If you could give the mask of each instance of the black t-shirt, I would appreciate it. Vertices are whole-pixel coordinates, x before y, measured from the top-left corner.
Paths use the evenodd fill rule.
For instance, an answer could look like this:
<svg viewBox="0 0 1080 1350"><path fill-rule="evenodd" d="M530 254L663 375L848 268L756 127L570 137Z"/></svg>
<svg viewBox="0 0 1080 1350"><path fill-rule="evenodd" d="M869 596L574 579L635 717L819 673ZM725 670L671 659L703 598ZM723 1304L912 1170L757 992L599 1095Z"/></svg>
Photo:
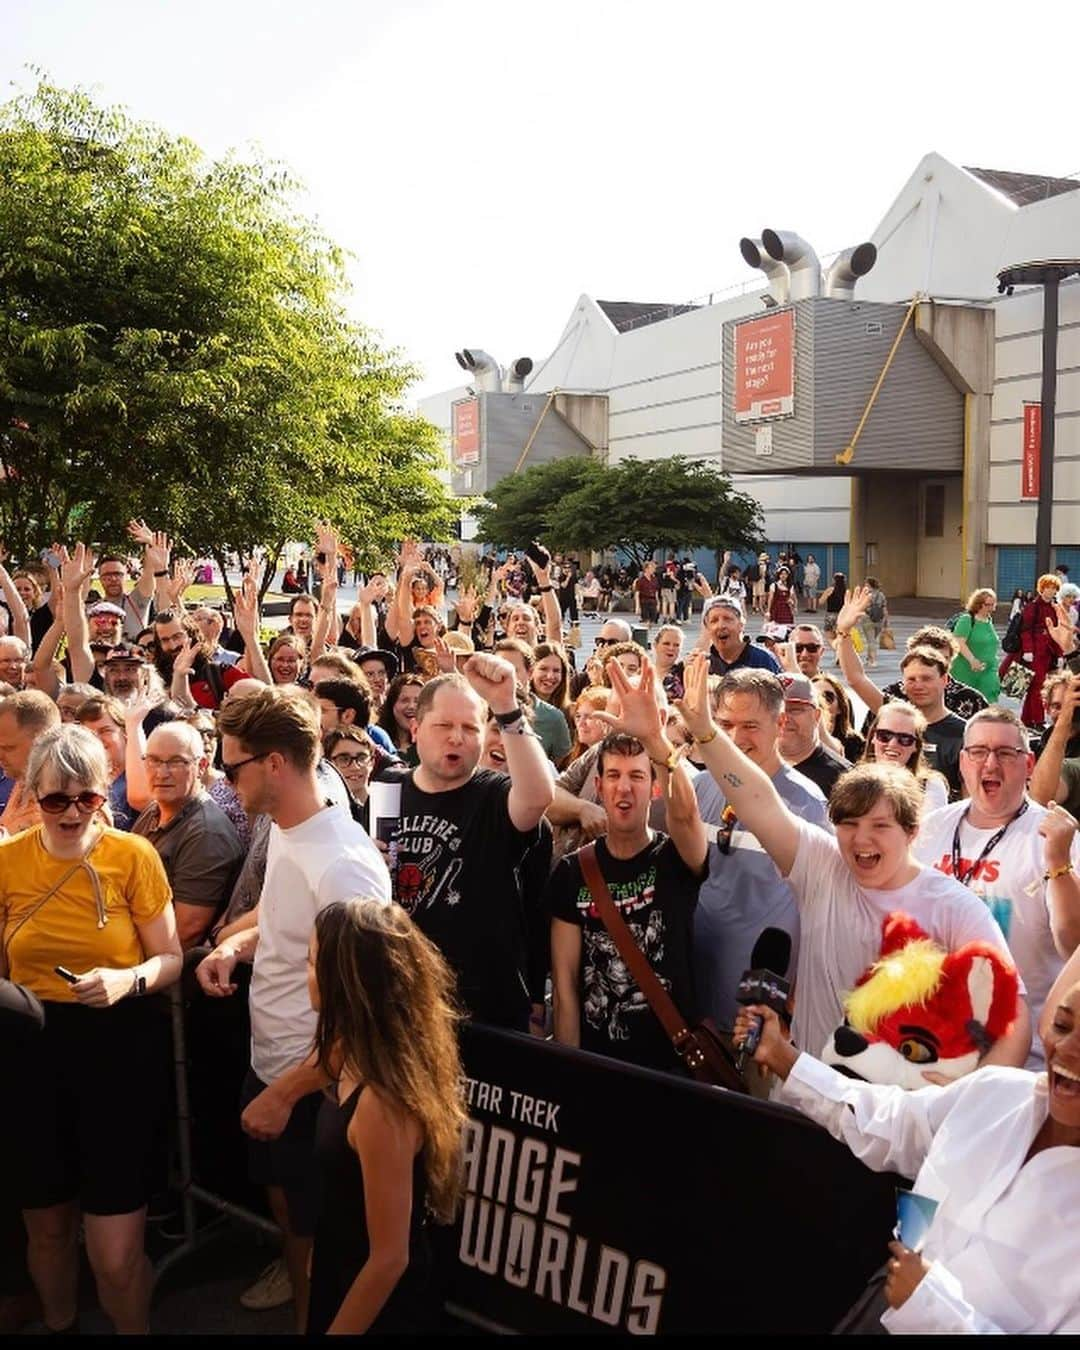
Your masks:
<svg viewBox="0 0 1080 1350"><path fill-rule="evenodd" d="M962 783L959 765L959 758L966 725L965 719L949 711L942 719L927 726L924 738L924 745L935 749L926 756L929 764L945 776L950 786L950 799L956 800L962 793Z"/></svg>
<svg viewBox="0 0 1080 1350"><path fill-rule="evenodd" d="M546 906L551 916L582 927L581 994L581 1048L645 1067L678 1071L681 1067L669 1039L628 970L595 907L575 853L557 863L546 891ZM692 1024L697 1018L691 959L692 921L701 879L690 873L669 836L657 831L651 843L631 859L613 859L603 839L597 840L596 858L619 912L683 1017Z"/></svg>
<svg viewBox="0 0 1080 1350"><path fill-rule="evenodd" d="M541 841L541 827L522 833L515 828L508 813L509 776L481 769L462 787L432 794L417 788L412 774L402 784L401 816L392 846L395 898L458 972L460 999L478 1021L519 1030L527 1030L529 1006L528 973L528 924L522 904L519 872L527 853Z"/></svg>
<svg viewBox="0 0 1080 1350"><path fill-rule="evenodd" d="M817 785L826 798L830 797L831 790L838 778L853 766L848 762L820 743L807 758L792 767Z"/></svg>

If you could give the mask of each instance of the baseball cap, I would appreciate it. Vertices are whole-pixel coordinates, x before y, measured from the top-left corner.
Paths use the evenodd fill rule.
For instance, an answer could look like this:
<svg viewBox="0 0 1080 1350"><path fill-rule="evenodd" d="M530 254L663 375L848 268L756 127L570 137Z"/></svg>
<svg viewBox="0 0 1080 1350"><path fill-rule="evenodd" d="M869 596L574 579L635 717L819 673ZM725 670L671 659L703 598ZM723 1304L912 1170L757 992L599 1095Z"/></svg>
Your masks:
<svg viewBox="0 0 1080 1350"><path fill-rule="evenodd" d="M708 613L719 607L724 607L737 615L740 619L744 618L744 612L741 604L737 598L726 595L715 595L709 597L705 602L702 613L703 622Z"/></svg>
<svg viewBox="0 0 1080 1350"><path fill-rule="evenodd" d="M145 653L137 645L124 643L120 643L110 648L105 658L105 665L126 662L145 664Z"/></svg>
<svg viewBox="0 0 1080 1350"><path fill-rule="evenodd" d="M125 611L120 607L108 601L99 601L88 608L87 613L88 617L97 617L104 616L120 618L125 618Z"/></svg>
<svg viewBox="0 0 1080 1350"><path fill-rule="evenodd" d="M810 680L804 674L780 673L779 679L784 688L785 703L794 702L816 705L816 700L813 686Z"/></svg>

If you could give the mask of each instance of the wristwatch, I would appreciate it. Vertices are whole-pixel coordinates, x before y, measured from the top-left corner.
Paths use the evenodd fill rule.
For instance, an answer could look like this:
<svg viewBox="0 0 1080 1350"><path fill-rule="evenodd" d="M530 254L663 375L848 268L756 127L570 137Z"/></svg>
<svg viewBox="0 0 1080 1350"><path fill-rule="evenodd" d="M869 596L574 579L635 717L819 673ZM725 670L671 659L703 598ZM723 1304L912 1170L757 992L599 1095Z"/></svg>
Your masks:
<svg viewBox="0 0 1080 1350"><path fill-rule="evenodd" d="M146 991L146 978L136 968L132 970L133 977L132 986L129 994L134 997L140 997L144 995Z"/></svg>
<svg viewBox="0 0 1080 1350"><path fill-rule="evenodd" d="M494 719L501 729L506 730L511 728L514 723L524 719L524 715L520 705L505 713L493 712Z"/></svg>

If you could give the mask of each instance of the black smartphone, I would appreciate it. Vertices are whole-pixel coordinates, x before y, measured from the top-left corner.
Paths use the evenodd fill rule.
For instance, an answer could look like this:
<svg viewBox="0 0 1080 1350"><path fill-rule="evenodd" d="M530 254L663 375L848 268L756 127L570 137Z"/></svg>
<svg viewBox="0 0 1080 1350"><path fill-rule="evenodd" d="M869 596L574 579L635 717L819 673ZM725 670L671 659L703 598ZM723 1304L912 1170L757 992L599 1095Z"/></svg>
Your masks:
<svg viewBox="0 0 1080 1350"><path fill-rule="evenodd" d="M541 569L547 569L551 561L551 553L538 542L533 540L525 550L526 557Z"/></svg>
<svg viewBox="0 0 1080 1350"><path fill-rule="evenodd" d="M58 965L54 967L54 973L70 984L76 983L79 977L62 965Z"/></svg>
<svg viewBox="0 0 1080 1350"><path fill-rule="evenodd" d="M315 561L321 565L325 565L326 561L326 555L324 551L320 551L315 554Z"/></svg>

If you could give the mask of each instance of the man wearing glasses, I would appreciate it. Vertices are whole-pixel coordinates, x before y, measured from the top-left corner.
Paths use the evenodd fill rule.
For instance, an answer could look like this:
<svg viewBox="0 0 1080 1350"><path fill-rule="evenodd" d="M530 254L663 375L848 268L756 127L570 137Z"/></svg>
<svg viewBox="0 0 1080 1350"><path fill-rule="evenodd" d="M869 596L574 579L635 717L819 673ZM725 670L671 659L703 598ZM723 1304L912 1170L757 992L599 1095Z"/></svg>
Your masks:
<svg viewBox="0 0 1080 1350"><path fill-rule="evenodd" d="M120 608L123 616L123 636L132 641L147 626L151 600L154 593L155 579L154 572L164 565L161 558L156 555L151 557L152 548L148 545L147 558L135 588L129 592L124 589L129 570L126 561L117 555L107 555L101 558L98 564L98 575L105 601Z"/></svg>
<svg viewBox="0 0 1080 1350"><path fill-rule="evenodd" d="M198 945L225 904L243 860L243 848L230 820L201 785L207 762L202 736L187 722L175 721L160 725L150 733L143 759L150 802L132 825L132 832L141 835L154 845L162 861L172 889L178 934L184 951ZM134 782L127 783L128 796L136 790Z"/></svg>
<svg viewBox="0 0 1080 1350"><path fill-rule="evenodd" d="M601 627L595 639L595 649L592 657L602 662L607 648L614 643L632 641L632 630L629 624L620 619L609 619ZM573 701L593 682L587 668L572 677L570 685L570 697Z"/></svg>
<svg viewBox="0 0 1080 1350"><path fill-rule="evenodd" d="M1013 711L997 706L981 711L968 721L960 754L960 770L969 799L943 807L923 818L914 850L916 858L959 880L983 900L1003 932L1028 994L1033 1018L1036 1022L1048 993L1065 961L1080 944L1080 847L1076 839L1077 821L1054 802L1044 809L1027 794L1027 781L1034 763L1025 731ZM1043 1068L1041 1038L1034 1037L1026 1067L1038 1071Z"/></svg>
<svg viewBox="0 0 1080 1350"><path fill-rule="evenodd" d="M821 631L815 625L799 624L793 628L790 637L793 654L800 673L811 680L818 676L822 652L824 651L824 640Z"/></svg>

